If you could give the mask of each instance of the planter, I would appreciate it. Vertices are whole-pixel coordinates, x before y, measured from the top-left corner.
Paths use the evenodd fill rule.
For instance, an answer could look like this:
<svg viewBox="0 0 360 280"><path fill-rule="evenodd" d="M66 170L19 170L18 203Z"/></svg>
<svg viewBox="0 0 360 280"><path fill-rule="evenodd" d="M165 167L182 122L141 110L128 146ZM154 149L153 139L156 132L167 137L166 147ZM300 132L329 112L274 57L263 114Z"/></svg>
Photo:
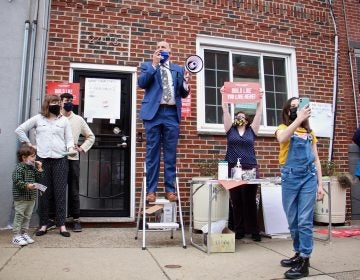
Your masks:
<svg viewBox="0 0 360 280"><path fill-rule="evenodd" d="M331 217L332 223L345 223L346 197L346 189L340 185L336 176L330 176L331 198ZM329 203L328 194L328 184L325 184L324 187L325 195L323 201L317 201L316 204L314 214L314 221L324 223L329 223L329 208L328 201Z"/></svg>

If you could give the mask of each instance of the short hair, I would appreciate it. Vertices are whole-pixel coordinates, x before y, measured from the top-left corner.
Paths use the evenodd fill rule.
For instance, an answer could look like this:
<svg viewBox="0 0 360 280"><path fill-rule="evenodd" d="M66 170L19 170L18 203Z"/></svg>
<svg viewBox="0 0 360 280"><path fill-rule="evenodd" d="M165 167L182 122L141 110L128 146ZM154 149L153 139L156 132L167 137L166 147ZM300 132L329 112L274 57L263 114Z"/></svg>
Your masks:
<svg viewBox="0 0 360 280"><path fill-rule="evenodd" d="M22 162L23 160L23 156L28 157L26 156L36 155L36 151L37 151L35 147L31 146L29 143L23 142L20 146L17 152L17 158L19 162Z"/></svg>
<svg viewBox="0 0 360 280"><path fill-rule="evenodd" d="M49 108L49 104L55 101L61 101L59 96L57 95L46 95L44 100L42 104L41 115L43 115L45 117L49 117L50 115Z"/></svg>
<svg viewBox="0 0 360 280"><path fill-rule="evenodd" d="M64 99L73 99L73 95L70 93L64 93L60 95L61 101Z"/></svg>

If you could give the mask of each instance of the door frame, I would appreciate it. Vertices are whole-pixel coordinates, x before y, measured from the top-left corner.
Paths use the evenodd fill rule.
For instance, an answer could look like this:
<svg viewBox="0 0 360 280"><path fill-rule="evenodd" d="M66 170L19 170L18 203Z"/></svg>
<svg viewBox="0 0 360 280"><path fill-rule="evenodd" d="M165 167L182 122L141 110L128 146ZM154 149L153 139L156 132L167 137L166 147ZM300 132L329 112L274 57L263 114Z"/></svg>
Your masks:
<svg viewBox="0 0 360 280"><path fill-rule="evenodd" d="M114 72L124 73L131 74L131 82L132 86L131 99L132 106L131 115L131 139L130 158L136 158L136 115L136 101L137 79L137 67L122 66L114 65L98 64L76 63L70 63L69 82L73 82L74 71L79 70L95 71ZM128 217L82 217L82 221L95 222L131 222L135 221L135 185L136 163L130 160L130 216Z"/></svg>

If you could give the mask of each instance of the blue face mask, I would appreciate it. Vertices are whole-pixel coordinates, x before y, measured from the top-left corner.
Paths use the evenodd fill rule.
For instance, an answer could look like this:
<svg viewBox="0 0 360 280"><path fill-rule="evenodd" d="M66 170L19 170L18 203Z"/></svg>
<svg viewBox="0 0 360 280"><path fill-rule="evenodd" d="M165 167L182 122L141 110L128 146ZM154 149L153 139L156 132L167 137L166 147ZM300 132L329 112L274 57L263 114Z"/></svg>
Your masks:
<svg viewBox="0 0 360 280"><path fill-rule="evenodd" d="M65 111L69 112L73 110L73 103L72 102L68 102L63 104L65 105L63 107Z"/></svg>
<svg viewBox="0 0 360 280"><path fill-rule="evenodd" d="M169 53L164 51L161 51L160 53L161 57L160 62L161 64L165 63L168 59L169 57Z"/></svg>

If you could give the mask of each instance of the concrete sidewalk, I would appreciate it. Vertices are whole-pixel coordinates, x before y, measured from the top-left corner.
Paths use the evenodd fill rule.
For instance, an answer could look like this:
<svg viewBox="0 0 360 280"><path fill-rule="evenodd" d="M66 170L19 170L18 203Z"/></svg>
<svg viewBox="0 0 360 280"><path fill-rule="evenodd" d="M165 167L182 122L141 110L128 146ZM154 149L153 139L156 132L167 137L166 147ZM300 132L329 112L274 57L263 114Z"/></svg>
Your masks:
<svg viewBox="0 0 360 280"><path fill-rule="evenodd" d="M41 237L34 237L36 243L20 248L10 244L12 233L8 230L0 230L0 280L59 279L63 280L72 279L144 279L148 280L159 279L283 279L283 273L287 270L279 265L280 260L293 255L290 239L275 239L263 238L263 242L254 242L250 239L236 240L236 253L215 253L208 255L189 244L189 233L187 229L187 249L182 248L180 230L175 233L174 239L170 239L170 233L148 233L146 250L141 250L141 232L138 240L134 240L135 228L84 228L82 233L72 233L71 238L65 238L60 235L58 230L49 232ZM332 242L315 241L315 248L311 261L310 278L318 280L333 279L360 279L360 236L345 238L332 238Z"/></svg>

